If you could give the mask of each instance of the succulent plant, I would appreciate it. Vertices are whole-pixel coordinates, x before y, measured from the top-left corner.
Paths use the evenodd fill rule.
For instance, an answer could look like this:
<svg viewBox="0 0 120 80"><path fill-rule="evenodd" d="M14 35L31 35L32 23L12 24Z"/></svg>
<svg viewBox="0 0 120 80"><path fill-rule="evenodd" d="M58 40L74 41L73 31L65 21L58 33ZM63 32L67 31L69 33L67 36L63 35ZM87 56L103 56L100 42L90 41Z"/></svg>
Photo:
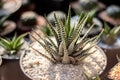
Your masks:
<svg viewBox="0 0 120 80"><path fill-rule="evenodd" d="M97 7L98 0L80 0L80 5L83 11L84 10L91 10Z"/></svg>
<svg viewBox="0 0 120 80"><path fill-rule="evenodd" d="M23 44L23 42L21 42L22 38L26 36L28 33L24 33L26 34L23 34L18 37L17 37L15 33L14 37L10 40L11 39L0 38L1 42L0 40L0 46L2 46L7 52L8 50L8 54L16 54L17 52L17 50L18 52Z"/></svg>
<svg viewBox="0 0 120 80"><path fill-rule="evenodd" d="M35 37L31 35L45 50L49 53L51 57L49 57L46 55L40 52L36 49L31 46L32 49L36 51L44 57L45 57L49 60L54 63L73 64L80 64L81 61L91 54L95 52L96 51L89 52L89 50L95 46L98 42L98 40L101 35L103 31L98 35L90 39L86 39L86 38L88 35L88 34L93 27L94 25L91 26L83 37L80 38L80 34L81 34L84 27L88 18L88 15L85 15L82 19L80 18L77 25L72 28L71 29L70 25L71 15L70 10L69 8L68 15L68 16L66 20L65 19L65 23L66 24L62 23L62 21L58 19L56 15L54 14L55 19L55 23L56 27L52 27L54 26L46 19L48 23L48 26L51 31L55 37L56 41L53 41L50 37L46 36L46 38L42 38L37 32L35 32L40 38L42 40L39 40ZM90 44L90 46L86 48L84 47L88 44ZM57 44L54 43L57 42Z"/></svg>
<svg viewBox="0 0 120 80"><path fill-rule="evenodd" d="M35 13L31 11L26 11L28 12L24 12L21 16L21 19L20 19L23 26L32 26L37 24L37 19L36 21L37 16L36 13Z"/></svg>
<svg viewBox="0 0 120 80"><path fill-rule="evenodd" d="M112 45L116 40L118 34L120 30L120 25L119 27L115 27L111 29L109 25L108 27L108 24L104 23L104 28L105 26L102 38L103 42L109 45Z"/></svg>
<svg viewBox="0 0 120 80"><path fill-rule="evenodd" d="M112 5L108 7L106 11L108 16L112 17L113 18L120 18L120 7L115 5Z"/></svg>

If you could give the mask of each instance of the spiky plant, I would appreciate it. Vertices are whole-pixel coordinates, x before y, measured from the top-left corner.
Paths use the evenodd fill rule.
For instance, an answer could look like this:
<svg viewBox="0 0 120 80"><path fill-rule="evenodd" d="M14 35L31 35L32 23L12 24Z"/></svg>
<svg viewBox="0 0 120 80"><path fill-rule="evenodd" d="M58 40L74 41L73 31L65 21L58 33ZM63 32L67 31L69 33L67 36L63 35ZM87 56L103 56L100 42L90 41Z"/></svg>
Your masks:
<svg viewBox="0 0 120 80"><path fill-rule="evenodd" d="M88 51L95 46L98 42L98 40L101 35L103 31L97 36L93 37L94 38L87 39L85 38L89 35L88 34L93 27L94 25L91 26L83 37L80 38L80 34L81 34L84 27L88 18L88 15L85 15L82 19L80 18L77 25L72 28L70 27L71 13L69 8L68 15L68 16L66 20L65 19L65 24L64 24L59 20L55 14L54 15L55 19L56 27L52 27L54 26L46 19L48 24L48 26L53 34L55 38L56 41L53 41L50 37L46 36L46 38L42 38L37 32L35 32L40 38L42 40L39 40L35 37L32 35L31 35L44 49L48 52L51 57L49 57L46 55L40 52L36 49L31 46L32 49L36 51L40 54L45 57L49 60L54 63L73 64L78 64L85 58L91 54L95 52L96 51L90 52ZM91 45L86 48L84 47L87 45L89 44ZM57 44L53 43L56 42L57 42Z"/></svg>
<svg viewBox="0 0 120 80"><path fill-rule="evenodd" d="M2 46L7 52L8 50L8 54L16 54L17 52L18 51L19 51L24 42L21 42L22 38L26 36L28 33L24 33L26 34L23 34L18 37L16 35L11 39L13 40L8 39L0 38L1 42L0 40L0 46Z"/></svg>
<svg viewBox="0 0 120 80"><path fill-rule="evenodd" d="M120 32L120 26L112 28L111 30L110 26L106 23L104 23L104 30L102 38L103 42L111 45L112 44L115 42L119 32Z"/></svg>

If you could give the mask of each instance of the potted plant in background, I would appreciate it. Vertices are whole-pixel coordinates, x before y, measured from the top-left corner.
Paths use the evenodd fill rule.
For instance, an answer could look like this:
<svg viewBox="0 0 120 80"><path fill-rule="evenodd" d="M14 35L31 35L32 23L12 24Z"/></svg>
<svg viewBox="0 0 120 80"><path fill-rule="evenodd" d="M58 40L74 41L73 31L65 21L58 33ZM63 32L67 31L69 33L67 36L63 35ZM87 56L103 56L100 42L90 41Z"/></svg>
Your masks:
<svg viewBox="0 0 120 80"><path fill-rule="evenodd" d="M106 23L104 25L105 28L103 29L105 29L102 36L100 44L101 47L108 49L116 48L120 48L120 44L118 35L120 31L120 26L113 27L111 30L110 26Z"/></svg>
<svg viewBox="0 0 120 80"><path fill-rule="evenodd" d="M116 5L110 5L108 8L100 13L99 14L99 18L101 18L101 20L105 21L113 26L117 26L120 25L120 7Z"/></svg>
<svg viewBox="0 0 120 80"><path fill-rule="evenodd" d="M10 16L8 15L5 16L0 19L0 36L5 36L12 35L12 34L16 28L16 23L10 20L8 20L6 19Z"/></svg>
<svg viewBox="0 0 120 80"><path fill-rule="evenodd" d="M1 54L2 58L7 59L19 59L20 56L23 52L26 47L27 49L27 43L25 43L25 40L24 42L23 37L24 37L28 34L26 33L24 34L23 34L18 37L16 35L10 40L11 39L0 38L0 45L2 50L0 52L0 56ZM23 40L23 41L22 42L22 40ZM3 48L4 48L4 49L3 50Z"/></svg>
<svg viewBox="0 0 120 80"><path fill-rule="evenodd" d="M93 9L95 9L100 10L105 8L106 6L97 0L78 0L78 1L71 4L72 8L77 11L83 11L88 12L92 10Z"/></svg>
<svg viewBox="0 0 120 80"><path fill-rule="evenodd" d="M22 1L23 0L0 0L0 26L2 30L1 32L0 30L0 36L7 36L8 37L12 35L10 33L14 34L12 32L16 29L16 25L13 21L9 20L6 21L6 19L9 17L7 16L13 13L20 8Z"/></svg>
<svg viewBox="0 0 120 80"><path fill-rule="evenodd" d="M90 25L95 24L94 29L93 27L89 34L89 36L94 36L99 33L102 29L103 26L101 22L96 18L95 17L96 9L91 10L89 13L83 12L85 11L81 12L76 12L78 15L73 16L71 19L71 25L72 27L78 23L79 17L82 19L86 14L88 14L88 18L86 22L85 26L83 30L82 35L85 34L88 29L89 29Z"/></svg>
<svg viewBox="0 0 120 80"><path fill-rule="evenodd" d="M84 80L85 78L85 76L83 76L84 73L89 77L91 78L96 76L97 75L102 74L100 73L104 70L107 63L106 61L106 57L103 51L97 46L96 45L99 38L102 33L90 39L86 39L90 30L91 30L93 26L91 26L84 36L79 39L79 35L81 34L82 30L86 23L88 16L85 16L81 19L79 19L79 22L75 27L71 28L70 25L70 18L71 20L70 9L68 15L68 16L66 20L65 19L65 24L61 23L63 22L59 20L55 14L56 27L52 27L54 26L47 20L49 26L48 26L54 35L54 37L52 38L48 36L47 36L44 38L42 38L36 31L35 33L39 36L40 40L35 37L31 35L36 41L30 44L30 48L27 49L20 59L20 65L23 72L30 78L34 80L38 80L42 79L49 80L80 80L78 79Z"/></svg>
<svg viewBox="0 0 120 80"><path fill-rule="evenodd" d="M36 28L38 25L39 27L43 26L41 27L46 26L46 22L44 18L45 17L40 16L34 12L32 11L27 11L25 12L21 15L20 21L18 23L18 32L21 32L19 33L23 32L27 32L32 30L32 28Z"/></svg>

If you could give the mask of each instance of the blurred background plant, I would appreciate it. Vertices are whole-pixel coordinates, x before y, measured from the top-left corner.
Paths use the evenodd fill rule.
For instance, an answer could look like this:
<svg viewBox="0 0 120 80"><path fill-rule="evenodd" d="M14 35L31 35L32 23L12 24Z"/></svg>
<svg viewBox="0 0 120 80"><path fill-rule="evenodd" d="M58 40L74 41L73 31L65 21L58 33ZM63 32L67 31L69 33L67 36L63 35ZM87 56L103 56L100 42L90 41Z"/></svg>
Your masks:
<svg viewBox="0 0 120 80"><path fill-rule="evenodd" d="M24 37L29 33L24 33L26 34L23 34L18 37L17 36L15 33L14 37L10 40L11 39L0 38L0 46L1 46L8 52L6 53L11 55L14 54L12 55L16 54L18 54L16 53L20 50L21 46L25 43L23 42L22 41L23 37Z"/></svg>
<svg viewBox="0 0 120 80"><path fill-rule="evenodd" d="M106 44L110 45L114 44L118 37L118 33L120 32L120 26L112 28L111 30L110 26L106 23L104 23L104 33L103 31L102 41Z"/></svg>

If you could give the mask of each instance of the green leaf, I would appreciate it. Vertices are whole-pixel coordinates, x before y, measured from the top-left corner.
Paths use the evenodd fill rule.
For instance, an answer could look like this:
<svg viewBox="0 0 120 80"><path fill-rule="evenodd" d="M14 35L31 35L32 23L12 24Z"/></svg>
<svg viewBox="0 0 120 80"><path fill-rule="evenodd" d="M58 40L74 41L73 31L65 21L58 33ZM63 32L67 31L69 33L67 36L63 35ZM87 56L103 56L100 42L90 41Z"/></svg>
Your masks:
<svg viewBox="0 0 120 80"><path fill-rule="evenodd" d="M3 46L5 49L7 49L7 50L11 49L10 43L9 40L7 40L3 38L0 38L1 39L1 43L2 43L1 46ZM2 44L4 44L2 45ZM3 45L4 45L4 46ZM6 46L6 47L5 47Z"/></svg>
<svg viewBox="0 0 120 80"><path fill-rule="evenodd" d="M60 19L59 21L56 15L57 14L54 14L55 20L56 30L57 28L56 32L57 31L59 43L58 43L59 45L62 40L61 29Z"/></svg>
<svg viewBox="0 0 120 80"><path fill-rule="evenodd" d="M81 19L79 19L78 23L75 27L74 29L73 27L74 30L72 34L70 35L69 39L69 43L73 43L72 42L77 35L78 37L78 33L80 35L81 34L84 27L88 18L87 14L86 16L85 16Z"/></svg>
<svg viewBox="0 0 120 80"><path fill-rule="evenodd" d="M46 17L45 18L48 24L47 28L48 26L50 30L54 35L58 45L59 45L59 42L58 35L52 24L50 23Z"/></svg>
<svg viewBox="0 0 120 80"><path fill-rule="evenodd" d="M0 46L7 50L9 50L9 46L7 46L3 43L5 42L0 41Z"/></svg>
<svg viewBox="0 0 120 80"><path fill-rule="evenodd" d="M115 27L111 30L111 34L116 35L120 32L120 25L119 27Z"/></svg>
<svg viewBox="0 0 120 80"><path fill-rule="evenodd" d="M12 39L11 44L13 44L17 37L16 33Z"/></svg>
<svg viewBox="0 0 120 80"><path fill-rule="evenodd" d="M19 50L24 43L25 42L21 43L20 43L16 45L16 48L12 48L18 50Z"/></svg>
<svg viewBox="0 0 120 80"><path fill-rule="evenodd" d="M21 39L27 35L29 34L27 33L23 33L25 34L20 35L15 41L13 45L13 49L14 48L18 45L17 44L21 43Z"/></svg>
<svg viewBox="0 0 120 80"><path fill-rule="evenodd" d="M109 34L111 30L110 27L109 25L108 27L108 24L104 22L104 34Z"/></svg>
<svg viewBox="0 0 120 80"><path fill-rule="evenodd" d="M31 46L30 47L41 55L52 62L52 63L56 63L56 61L52 58L48 57L47 55L43 54L39 51Z"/></svg>
<svg viewBox="0 0 120 80"><path fill-rule="evenodd" d="M70 33L71 27L70 25L71 21L71 7L69 6L68 14L67 18L65 22L65 28L67 35L66 33L67 37L68 37Z"/></svg>
<svg viewBox="0 0 120 80"><path fill-rule="evenodd" d="M91 31L94 26L94 23L87 31L84 35L80 40L80 43L88 36L90 31Z"/></svg>
<svg viewBox="0 0 120 80"><path fill-rule="evenodd" d="M93 23L93 19L97 10L95 9L91 10L88 14L89 18L88 16L87 24L88 23L92 24Z"/></svg>

